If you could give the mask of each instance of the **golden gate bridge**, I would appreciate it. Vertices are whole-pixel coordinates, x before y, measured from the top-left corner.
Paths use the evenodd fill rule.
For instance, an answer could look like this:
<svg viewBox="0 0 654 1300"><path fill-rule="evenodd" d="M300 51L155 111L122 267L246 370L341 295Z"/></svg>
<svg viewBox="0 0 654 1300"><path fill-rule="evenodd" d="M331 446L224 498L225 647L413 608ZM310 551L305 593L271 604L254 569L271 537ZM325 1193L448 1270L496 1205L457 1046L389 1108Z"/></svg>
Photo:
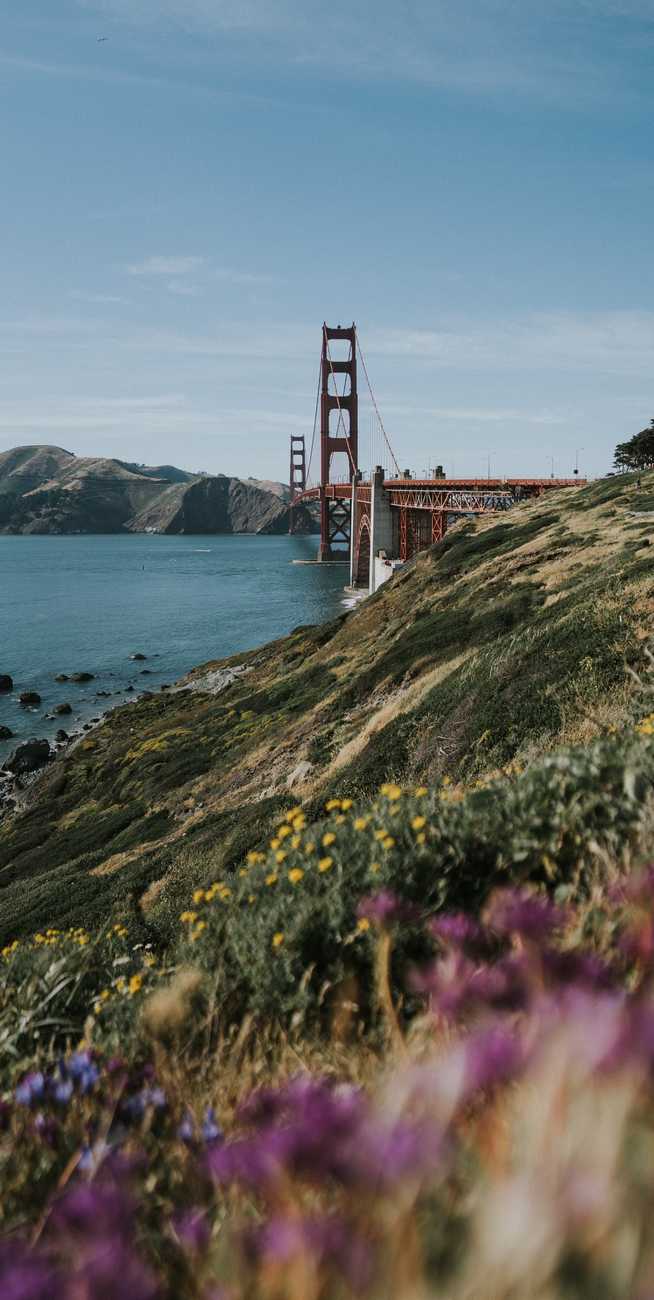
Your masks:
<svg viewBox="0 0 654 1300"><path fill-rule="evenodd" d="M574 487L586 481L578 478L446 478L440 468L430 477L417 478L407 470L402 473L384 426L354 324L350 328L324 326L313 430L308 458L304 435L291 435L290 448L291 533L294 528L294 508L301 503L318 503L320 512L320 538L318 562L349 562L351 585L373 592L399 566L430 545L443 539L451 517L500 513L520 501L557 489ZM363 370L374 415L370 466L376 460L375 449L390 460L391 469L376 464L366 480L360 467L358 364ZM345 458L346 473L335 477L336 457ZM344 349L344 355L333 355L332 344ZM312 480L316 460L317 481Z"/></svg>

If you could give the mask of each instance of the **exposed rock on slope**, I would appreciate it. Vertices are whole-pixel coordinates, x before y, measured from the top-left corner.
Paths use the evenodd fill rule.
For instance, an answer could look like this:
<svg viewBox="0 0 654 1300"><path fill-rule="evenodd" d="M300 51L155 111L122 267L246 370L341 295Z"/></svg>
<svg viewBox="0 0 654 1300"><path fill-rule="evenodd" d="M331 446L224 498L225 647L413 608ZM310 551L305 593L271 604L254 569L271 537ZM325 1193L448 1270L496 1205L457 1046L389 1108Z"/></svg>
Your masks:
<svg viewBox="0 0 654 1300"><path fill-rule="evenodd" d="M248 532L279 533L288 532L289 516L283 485L271 484L269 490L254 480L190 474L171 466L153 468L106 458L83 458L56 447L38 446L13 449L0 455L0 532L42 534L138 532L142 531L203 534ZM300 508L295 515L296 531L311 531L314 525L308 512Z"/></svg>

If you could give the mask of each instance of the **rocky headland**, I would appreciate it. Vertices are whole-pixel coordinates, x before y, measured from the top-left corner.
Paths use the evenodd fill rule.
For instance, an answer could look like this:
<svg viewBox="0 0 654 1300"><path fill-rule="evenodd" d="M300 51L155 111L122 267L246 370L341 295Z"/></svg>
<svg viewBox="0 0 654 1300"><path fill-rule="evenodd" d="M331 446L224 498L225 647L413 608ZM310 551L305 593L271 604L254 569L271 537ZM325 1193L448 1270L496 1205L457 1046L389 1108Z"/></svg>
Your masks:
<svg viewBox="0 0 654 1300"><path fill-rule="evenodd" d="M240 533L283 534L289 530L288 488L284 485L221 475L192 474L172 466L148 467L109 458L78 457L62 448L38 445L15 448L0 454L0 534L81 534L108 533L223 534ZM299 506L294 513L294 529L298 532L312 532L316 525L309 510Z"/></svg>

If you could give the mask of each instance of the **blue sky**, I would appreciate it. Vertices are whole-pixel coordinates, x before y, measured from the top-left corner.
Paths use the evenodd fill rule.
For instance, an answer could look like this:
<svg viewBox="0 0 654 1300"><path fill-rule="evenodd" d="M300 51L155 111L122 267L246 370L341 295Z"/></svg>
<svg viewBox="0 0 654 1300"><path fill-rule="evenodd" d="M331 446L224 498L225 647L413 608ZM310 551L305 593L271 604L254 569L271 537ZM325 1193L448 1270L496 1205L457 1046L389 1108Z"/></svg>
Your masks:
<svg viewBox="0 0 654 1300"><path fill-rule="evenodd" d="M654 417L653 139L654 0L276 0L0 0L0 158L4 181L0 215L0 447L48 441L78 452L265 477L286 477L289 433L311 432L321 324L357 321L375 392L399 461L420 470L441 460L453 474L493 473L570 473L579 447L581 469L599 474L610 466L614 445ZM368 458L369 409L362 400L362 460Z"/></svg>

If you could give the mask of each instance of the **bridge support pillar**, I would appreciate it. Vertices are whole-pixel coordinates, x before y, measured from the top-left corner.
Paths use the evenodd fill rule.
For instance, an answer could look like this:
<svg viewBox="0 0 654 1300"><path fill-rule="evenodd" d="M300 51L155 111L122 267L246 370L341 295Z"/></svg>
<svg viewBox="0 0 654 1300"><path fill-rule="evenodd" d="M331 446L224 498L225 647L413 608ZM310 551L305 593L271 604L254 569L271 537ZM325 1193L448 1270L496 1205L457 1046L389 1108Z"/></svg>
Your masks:
<svg viewBox="0 0 654 1300"><path fill-rule="evenodd" d="M369 593L373 594L385 579L392 574L393 562L397 557L397 545L394 533L393 514L388 495L384 488L384 470L377 466L372 479L371 491L370 567L369 572Z"/></svg>
<svg viewBox="0 0 654 1300"><path fill-rule="evenodd" d="M352 484L358 470L358 405L356 328L329 327L324 323L323 332L321 375L321 466L320 519L321 533L318 559L324 561L345 556L342 549L333 550L333 543L347 543L351 554L353 546L354 520L354 504L329 499L325 490L329 483L332 457L338 453L345 453L348 459L348 476ZM345 360L332 358L330 344L333 340L349 343L349 354ZM338 416L335 432L330 426L332 412L337 412ZM339 376L343 376L343 391L339 392Z"/></svg>

